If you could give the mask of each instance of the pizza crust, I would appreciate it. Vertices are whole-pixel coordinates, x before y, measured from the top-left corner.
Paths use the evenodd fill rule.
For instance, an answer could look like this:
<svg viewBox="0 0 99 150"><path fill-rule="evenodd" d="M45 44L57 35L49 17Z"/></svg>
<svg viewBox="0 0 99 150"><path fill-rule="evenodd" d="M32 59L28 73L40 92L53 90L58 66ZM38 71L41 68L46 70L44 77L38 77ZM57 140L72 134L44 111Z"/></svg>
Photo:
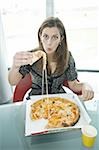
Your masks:
<svg viewBox="0 0 99 150"><path fill-rule="evenodd" d="M32 60L30 64L31 65L41 58L42 56L43 60L43 70L47 69L46 68L46 53L40 50L37 51L33 52L32 53Z"/></svg>
<svg viewBox="0 0 99 150"><path fill-rule="evenodd" d="M78 105L71 101L67 99L58 97L50 97L48 98L44 98L39 100L32 104L31 103L30 117L32 121L36 120L41 119L43 118L48 120L48 123L45 128L57 128L73 126L77 123L80 117L80 110L78 106Z"/></svg>

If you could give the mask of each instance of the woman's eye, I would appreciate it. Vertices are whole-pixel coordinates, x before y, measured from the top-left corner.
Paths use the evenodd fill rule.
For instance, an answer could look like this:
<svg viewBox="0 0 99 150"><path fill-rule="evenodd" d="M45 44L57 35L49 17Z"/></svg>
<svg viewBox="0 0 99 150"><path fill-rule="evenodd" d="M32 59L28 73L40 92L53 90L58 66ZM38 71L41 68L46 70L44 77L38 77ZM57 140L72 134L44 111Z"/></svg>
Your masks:
<svg viewBox="0 0 99 150"><path fill-rule="evenodd" d="M44 34L46 35L43 35L44 40L45 39L48 39L48 35Z"/></svg>
<svg viewBox="0 0 99 150"><path fill-rule="evenodd" d="M58 38L58 36L53 36L53 40L57 40Z"/></svg>

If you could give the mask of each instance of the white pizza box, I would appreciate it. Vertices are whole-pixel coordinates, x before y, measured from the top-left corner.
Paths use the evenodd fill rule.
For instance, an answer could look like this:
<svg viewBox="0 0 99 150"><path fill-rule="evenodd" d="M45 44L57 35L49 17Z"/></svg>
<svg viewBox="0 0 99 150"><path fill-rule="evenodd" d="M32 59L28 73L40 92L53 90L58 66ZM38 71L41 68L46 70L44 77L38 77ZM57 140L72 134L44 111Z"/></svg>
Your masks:
<svg viewBox="0 0 99 150"><path fill-rule="evenodd" d="M73 126L69 127L57 128L46 129L45 127L48 121L47 119L40 119L35 121L31 120L30 115L30 108L31 104L32 104L37 101L41 99L42 98L48 97L46 96L48 95L43 95L31 96L30 101L29 99L26 103L26 109L25 124L25 136L40 134L44 134L56 132L60 132L67 131L71 129L77 129L82 128L83 125L88 125L89 123L90 125L91 119L85 107L78 97L77 95L71 93L67 94L68 93L64 94L66 93L62 94L50 94L47 96L52 97L58 97L65 98L74 102L79 106L80 110L80 118L78 122Z"/></svg>

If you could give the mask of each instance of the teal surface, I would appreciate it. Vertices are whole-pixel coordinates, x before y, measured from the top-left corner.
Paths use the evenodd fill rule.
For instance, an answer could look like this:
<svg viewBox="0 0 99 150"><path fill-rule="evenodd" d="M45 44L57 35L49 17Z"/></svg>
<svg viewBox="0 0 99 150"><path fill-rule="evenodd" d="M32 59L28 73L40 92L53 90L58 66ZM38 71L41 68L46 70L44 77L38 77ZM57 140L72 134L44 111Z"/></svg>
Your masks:
<svg viewBox="0 0 99 150"><path fill-rule="evenodd" d="M73 130L59 133L54 133L43 135L38 135L25 137L24 135L25 127L25 104L23 103L16 103L18 104L13 103L15 104L11 104L1 105L0 108L0 150L98 150L99 148L99 134L97 136L95 144L93 148L87 148L82 145L81 137L81 133L80 129ZM97 129L99 133L99 131L99 111L94 112L92 111L89 112L91 119L92 117L92 123Z"/></svg>

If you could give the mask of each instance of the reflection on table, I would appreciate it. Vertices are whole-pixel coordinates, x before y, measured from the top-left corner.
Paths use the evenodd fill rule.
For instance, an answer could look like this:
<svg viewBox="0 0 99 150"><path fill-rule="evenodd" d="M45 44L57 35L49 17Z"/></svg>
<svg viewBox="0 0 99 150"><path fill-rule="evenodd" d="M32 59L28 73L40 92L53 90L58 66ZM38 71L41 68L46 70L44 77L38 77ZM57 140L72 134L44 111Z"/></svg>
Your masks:
<svg viewBox="0 0 99 150"><path fill-rule="evenodd" d="M82 145L81 138L81 133L80 129L77 129L69 131L58 133L54 133L43 135L38 135L25 137L24 135L25 127L25 103L20 102L18 103L2 105L0 107L0 150L88 150L88 148L86 148ZM89 114L92 120L91 124L93 124L97 129L99 132L99 111L89 111ZM99 139L99 135L98 134L94 147L90 149L93 150L97 150L99 149L99 145L98 143Z"/></svg>

